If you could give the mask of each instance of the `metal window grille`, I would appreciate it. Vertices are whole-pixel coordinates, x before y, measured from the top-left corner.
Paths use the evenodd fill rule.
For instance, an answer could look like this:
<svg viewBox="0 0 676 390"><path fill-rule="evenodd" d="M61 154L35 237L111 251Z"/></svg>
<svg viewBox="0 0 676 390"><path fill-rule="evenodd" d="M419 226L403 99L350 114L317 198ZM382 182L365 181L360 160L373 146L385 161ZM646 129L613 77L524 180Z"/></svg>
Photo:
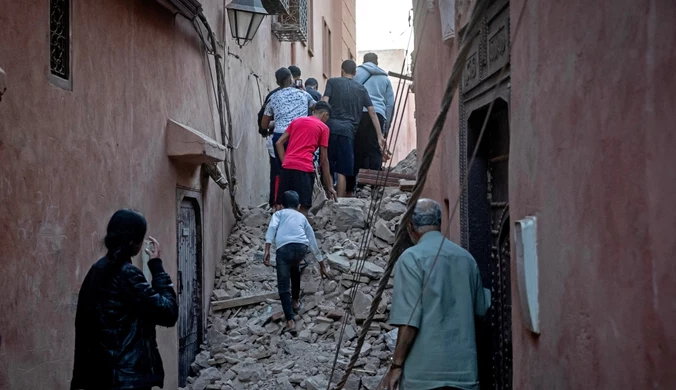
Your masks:
<svg viewBox="0 0 676 390"><path fill-rule="evenodd" d="M50 70L51 74L65 80L70 80L71 55L70 36L70 20L71 14L70 0L50 0Z"/></svg>
<svg viewBox="0 0 676 390"><path fill-rule="evenodd" d="M294 42L302 42L307 41L307 10L308 0L289 0L289 10L288 14L281 14L277 16L277 21L273 26L273 32L279 41Z"/></svg>

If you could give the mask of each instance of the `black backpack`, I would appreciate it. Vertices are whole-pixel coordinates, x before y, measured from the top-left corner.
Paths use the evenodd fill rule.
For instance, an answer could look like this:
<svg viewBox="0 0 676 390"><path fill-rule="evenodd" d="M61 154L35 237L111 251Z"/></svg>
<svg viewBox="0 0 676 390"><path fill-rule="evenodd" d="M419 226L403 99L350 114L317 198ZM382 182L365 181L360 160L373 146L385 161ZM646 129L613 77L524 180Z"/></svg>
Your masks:
<svg viewBox="0 0 676 390"><path fill-rule="evenodd" d="M281 88L276 88L267 95L266 97L263 105L259 111L257 117L257 125L259 134L264 138L272 134L273 129L264 129L261 125L265 110L268 102L271 96Z"/></svg>

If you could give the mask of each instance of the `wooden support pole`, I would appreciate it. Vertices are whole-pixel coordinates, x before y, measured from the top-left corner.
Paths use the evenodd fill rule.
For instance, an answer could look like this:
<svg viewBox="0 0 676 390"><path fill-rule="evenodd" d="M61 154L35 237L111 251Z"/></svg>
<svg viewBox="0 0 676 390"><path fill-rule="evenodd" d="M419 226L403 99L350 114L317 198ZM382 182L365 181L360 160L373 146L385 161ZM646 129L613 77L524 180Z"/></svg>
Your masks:
<svg viewBox="0 0 676 390"><path fill-rule="evenodd" d="M213 301L211 304L213 311L219 311L237 307L252 305L260 303L265 301L268 299L279 299L279 295L278 292L268 292L261 294L225 300L217 301Z"/></svg>
<svg viewBox="0 0 676 390"><path fill-rule="evenodd" d="M413 77L390 71L388 72L388 76L389 76L405 80L409 81L413 81Z"/></svg>

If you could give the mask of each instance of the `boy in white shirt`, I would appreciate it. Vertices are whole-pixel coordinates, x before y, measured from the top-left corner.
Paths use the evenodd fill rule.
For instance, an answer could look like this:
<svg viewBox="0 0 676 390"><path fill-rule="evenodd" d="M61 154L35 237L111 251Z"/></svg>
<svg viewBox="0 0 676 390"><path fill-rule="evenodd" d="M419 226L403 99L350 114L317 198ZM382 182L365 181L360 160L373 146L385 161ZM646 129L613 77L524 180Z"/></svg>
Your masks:
<svg viewBox="0 0 676 390"><path fill-rule="evenodd" d="M300 201L298 193L294 191L286 191L281 202L284 208L274 213L270 222L266 235L264 262L266 266L270 266L270 249L274 239L276 247L276 264L278 289L287 323L285 330L296 336L297 332L295 328L294 313L300 311L302 305L299 300L301 275L300 264L308 252L309 247L320 265L320 270L322 277L329 278L329 270L323 259L315 238L314 232L306 217L298 211Z"/></svg>

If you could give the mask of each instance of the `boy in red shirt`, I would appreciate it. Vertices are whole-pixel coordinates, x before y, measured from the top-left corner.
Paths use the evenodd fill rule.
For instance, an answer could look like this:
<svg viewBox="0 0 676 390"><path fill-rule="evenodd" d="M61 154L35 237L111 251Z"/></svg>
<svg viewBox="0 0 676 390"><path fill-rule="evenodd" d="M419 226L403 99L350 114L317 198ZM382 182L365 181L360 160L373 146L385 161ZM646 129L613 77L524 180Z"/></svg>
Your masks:
<svg viewBox="0 0 676 390"><path fill-rule="evenodd" d="M315 176L314 153L319 146L320 150L320 164L328 197L335 200L336 195L331 178L328 157L329 128L325 124L331 114L331 106L325 102L319 102L314 106L313 115L299 118L292 121L285 132L275 144L276 150L282 163L277 199L281 200L285 191L294 191L298 193L300 202L300 210L306 217L312 205L312 199ZM284 145L288 142L287 147L284 151Z"/></svg>

